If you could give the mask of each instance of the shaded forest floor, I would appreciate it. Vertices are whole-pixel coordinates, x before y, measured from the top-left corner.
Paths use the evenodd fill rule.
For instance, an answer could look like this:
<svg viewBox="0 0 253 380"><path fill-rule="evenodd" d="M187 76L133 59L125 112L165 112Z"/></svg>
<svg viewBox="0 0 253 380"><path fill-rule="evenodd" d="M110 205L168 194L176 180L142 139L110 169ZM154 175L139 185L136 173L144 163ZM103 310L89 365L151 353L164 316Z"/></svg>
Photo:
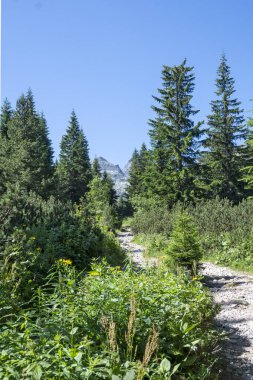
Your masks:
<svg viewBox="0 0 253 380"><path fill-rule="evenodd" d="M253 276L222 267L209 263L203 263L202 272L204 276L204 280L212 293L214 301L220 308L215 320L218 329L225 334L225 338L222 343L221 352L224 364L223 374L220 380L253 380ZM121 246L128 251L129 255L135 265L141 267L155 265L159 263L157 258L145 258L144 252L145 248L138 244L132 242L133 236L130 228L124 228L118 235Z"/></svg>

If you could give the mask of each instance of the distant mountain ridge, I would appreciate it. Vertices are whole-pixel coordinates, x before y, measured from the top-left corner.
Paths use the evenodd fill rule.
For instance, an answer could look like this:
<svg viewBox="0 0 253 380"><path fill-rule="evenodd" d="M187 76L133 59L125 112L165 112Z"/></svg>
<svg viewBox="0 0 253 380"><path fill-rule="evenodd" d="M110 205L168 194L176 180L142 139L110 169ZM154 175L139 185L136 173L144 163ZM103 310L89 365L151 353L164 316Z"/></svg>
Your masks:
<svg viewBox="0 0 253 380"><path fill-rule="evenodd" d="M111 163L104 158L102 157L98 157L97 159L99 163L102 172L104 172L108 173L111 177L115 185L115 189L120 196L124 194L127 186L128 184L128 176L131 163L130 159L123 169L121 169L119 165L115 164L117 165Z"/></svg>

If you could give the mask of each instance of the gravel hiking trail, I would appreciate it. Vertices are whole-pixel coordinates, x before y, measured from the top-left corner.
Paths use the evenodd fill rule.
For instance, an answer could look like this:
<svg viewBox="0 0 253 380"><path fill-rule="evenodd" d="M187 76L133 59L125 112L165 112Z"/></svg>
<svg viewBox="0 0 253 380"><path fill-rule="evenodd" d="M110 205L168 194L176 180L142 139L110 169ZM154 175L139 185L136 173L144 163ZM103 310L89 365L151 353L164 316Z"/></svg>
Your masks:
<svg viewBox="0 0 253 380"><path fill-rule="evenodd" d="M128 256L137 267L145 267L150 266L157 265L158 260L155 258L144 258L144 254L145 248L142 246L133 242L132 241L134 237L129 227L127 227L123 229L117 234L117 236L122 247L124 249L128 252Z"/></svg>
<svg viewBox="0 0 253 380"><path fill-rule="evenodd" d="M210 289L215 303L219 305L219 311L216 317L216 324L218 329L225 332L226 338L222 344L222 348L221 353L224 360L225 370L221 380L253 380L253 276L240 272L235 271L225 267L221 267L210 263L203 263L203 267L202 272L205 278L205 282Z"/></svg>
<svg viewBox="0 0 253 380"><path fill-rule="evenodd" d="M206 284L209 288L213 296L214 301L219 307L219 311L216 316L215 321L218 330L224 332L226 337L221 346L221 350L220 354L223 359L224 365L223 373L219 380L253 380L253 276L240 272L235 271L225 267L221 267L211 263L203 263L202 273ZM133 242L133 235L130 228L127 227L118 234L118 238L122 247L126 250L136 266L143 267L153 265L157 265L157 259L153 258L144 259L144 254L145 248Z"/></svg>

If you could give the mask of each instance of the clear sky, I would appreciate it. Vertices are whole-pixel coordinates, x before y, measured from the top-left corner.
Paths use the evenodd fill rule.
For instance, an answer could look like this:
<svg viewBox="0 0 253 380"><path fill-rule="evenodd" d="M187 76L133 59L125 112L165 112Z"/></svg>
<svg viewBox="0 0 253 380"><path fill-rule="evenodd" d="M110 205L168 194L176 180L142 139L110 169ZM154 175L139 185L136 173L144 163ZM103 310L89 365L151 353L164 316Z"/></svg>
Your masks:
<svg viewBox="0 0 253 380"><path fill-rule="evenodd" d="M252 106L250 102L253 96L253 0L2 0L2 98L7 97L14 107L18 97L30 87L34 93L37 108L44 113L47 120L56 156L58 155L61 137L65 132L71 111L75 109L80 123L88 139L91 157L102 156L114 163L123 166L131 156L135 147L139 148L142 142L149 142L147 120L154 115L150 107L153 103L152 95L156 94L156 90L161 84L161 73L162 65L178 65L186 57L190 66L195 66L196 86L192 103L196 109L200 109L199 117L201 121L210 111L209 101L214 97L216 72L222 52L226 53L232 74L236 81L236 95L241 101L247 117Z"/></svg>

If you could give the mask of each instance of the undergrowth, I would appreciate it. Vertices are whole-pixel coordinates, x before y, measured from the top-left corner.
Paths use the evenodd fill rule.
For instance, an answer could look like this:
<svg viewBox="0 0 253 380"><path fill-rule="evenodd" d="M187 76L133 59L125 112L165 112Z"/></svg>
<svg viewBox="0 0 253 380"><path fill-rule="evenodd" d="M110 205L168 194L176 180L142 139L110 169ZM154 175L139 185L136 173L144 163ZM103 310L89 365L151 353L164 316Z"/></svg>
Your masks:
<svg viewBox="0 0 253 380"><path fill-rule="evenodd" d="M6 315L2 319L0 339L0 378L5 380L24 379L30 380L45 379L106 379L121 380L150 379L154 380L175 379L215 379L214 368L218 338L212 324L215 311L209 294L199 281L190 279L183 275L175 276L169 272L165 266L135 273L129 265L123 271L118 267L110 267L106 262L100 263L94 262L89 273L78 273L69 260L61 260L51 272L44 287L39 287L28 305L15 315Z"/></svg>

